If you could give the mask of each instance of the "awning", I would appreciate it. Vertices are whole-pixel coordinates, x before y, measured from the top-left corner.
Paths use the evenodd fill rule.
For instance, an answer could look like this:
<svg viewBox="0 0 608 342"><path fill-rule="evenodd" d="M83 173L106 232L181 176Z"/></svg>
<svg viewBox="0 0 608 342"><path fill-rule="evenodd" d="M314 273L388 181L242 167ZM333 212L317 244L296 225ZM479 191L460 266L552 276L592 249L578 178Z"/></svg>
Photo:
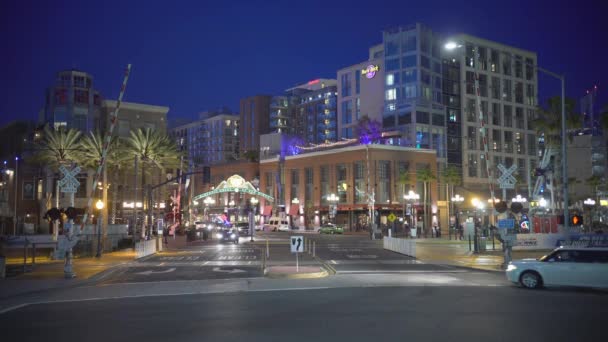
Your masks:
<svg viewBox="0 0 608 342"><path fill-rule="evenodd" d="M291 204L289 212L290 217L291 216L297 216L299 212L299 208L300 206L296 204Z"/></svg>
<svg viewBox="0 0 608 342"><path fill-rule="evenodd" d="M271 205L269 206L264 206L263 212L262 215L265 216L270 216L272 211L272 207Z"/></svg>

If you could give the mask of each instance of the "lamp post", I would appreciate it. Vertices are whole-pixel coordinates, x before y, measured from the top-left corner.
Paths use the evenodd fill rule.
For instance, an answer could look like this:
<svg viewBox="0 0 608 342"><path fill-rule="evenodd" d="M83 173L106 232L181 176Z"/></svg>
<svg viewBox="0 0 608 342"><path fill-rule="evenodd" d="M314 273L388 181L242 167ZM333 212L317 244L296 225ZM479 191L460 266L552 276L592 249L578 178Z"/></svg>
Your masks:
<svg viewBox="0 0 608 342"><path fill-rule="evenodd" d="M420 197L420 195L411 190L407 193L409 194L404 195L404 200L408 202L410 202L410 201L414 203L418 201ZM414 226L414 218L413 220L415 210L412 210L412 207L410 203L408 203L410 206L410 218L409 222L410 226L410 230L415 229L417 228L415 227Z"/></svg>
<svg viewBox="0 0 608 342"><path fill-rule="evenodd" d="M13 235L16 235L17 227L17 206L18 186L18 167L19 157L15 157L15 177L14 181L15 185L14 188L15 188L14 193L14 206L13 231Z"/></svg>
<svg viewBox="0 0 608 342"><path fill-rule="evenodd" d="M478 237L479 229L477 223L478 221L481 225L480 212L482 212L484 208L485 210L485 205L483 201L479 200L475 197L472 201L472 203L476 209L476 221L474 227L474 253L479 253L479 240L478 242L479 236Z"/></svg>
<svg viewBox="0 0 608 342"><path fill-rule="evenodd" d="M330 204L330 210L329 214L330 218L330 221L335 224L335 215L337 207L337 203L339 199L339 197L334 193L331 194L327 196L327 200Z"/></svg>
<svg viewBox="0 0 608 342"><path fill-rule="evenodd" d="M526 203L527 201L527 199L518 194L515 198L512 198L512 202L521 203Z"/></svg>
<svg viewBox="0 0 608 342"><path fill-rule="evenodd" d="M293 204L291 205L299 206L300 201L299 200L298 198L294 198L295 199L292 199L291 203ZM292 224L295 228L294 220L293 216L292 219ZM298 217L298 216L299 211L297 214L296 212L296 217Z"/></svg>
<svg viewBox="0 0 608 342"><path fill-rule="evenodd" d="M455 225L456 231L459 231L460 224L459 223L459 205L466 199L458 194L455 195L455 196L451 198L452 202L454 203L455 209ZM456 237L455 235L455 239L459 239Z"/></svg>
<svg viewBox="0 0 608 342"><path fill-rule="evenodd" d="M250 229L250 241L253 242L254 240L254 236L255 224L254 220L257 212L257 206L259 202L259 200L255 197L250 198L250 202L252 205L253 209L250 213L250 225L249 223Z"/></svg>
<svg viewBox="0 0 608 342"><path fill-rule="evenodd" d="M584 205L588 208L589 215L588 213L588 227L592 228L593 216L593 210L595 206L596 202L594 199L590 198L587 199L583 201ZM568 219L570 218L565 218L565 220Z"/></svg>
<svg viewBox="0 0 608 342"><path fill-rule="evenodd" d="M209 206L215 204L215 200L211 197L204 197L206 198L202 201L205 205L205 210L204 215L207 221L209 221L209 217L208 212Z"/></svg>
<svg viewBox="0 0 608 342"><path fill-rule="evenodd" d="M96 257L99 258L101 257L101 223L103 219L103 213L104 203L102 200L98 200L95 205L98 211L97 226L97 250Z"/></svg>

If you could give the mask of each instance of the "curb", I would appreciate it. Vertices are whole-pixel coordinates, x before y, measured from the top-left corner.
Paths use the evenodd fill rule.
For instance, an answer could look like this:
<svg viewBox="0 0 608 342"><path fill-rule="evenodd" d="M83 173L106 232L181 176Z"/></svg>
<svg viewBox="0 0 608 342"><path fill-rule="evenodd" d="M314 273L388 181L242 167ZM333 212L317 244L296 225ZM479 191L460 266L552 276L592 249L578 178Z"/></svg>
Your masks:
<svg viewBox="0 0 608 342"><path fill-rule="evenodd" d="M311 272L295 273L269 272L267 267L264 271L264 275L269 278L274 279L306 279L323 278L328 276L330 274L321 266L319 272Z"/></svg>

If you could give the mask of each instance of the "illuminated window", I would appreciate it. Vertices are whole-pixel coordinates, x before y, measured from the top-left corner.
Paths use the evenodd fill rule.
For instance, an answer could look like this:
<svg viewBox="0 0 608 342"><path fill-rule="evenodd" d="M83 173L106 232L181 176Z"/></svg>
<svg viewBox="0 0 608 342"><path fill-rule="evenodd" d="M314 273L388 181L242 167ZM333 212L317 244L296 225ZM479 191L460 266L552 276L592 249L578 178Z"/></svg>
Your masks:
<svg viewBox="0 0 608 342"><path fill-rule="evenodd" d="M396 93L396 89L392 88L394 89L390 89L386 90L386 100L396 100L397 98Z"/></svg>
<svg viewBox="0 0 608 342"><path fill-rule="evenodd" d="M386 84L387 86L391 86L394 85L394 74L387 74L386 77Z"/></svg>

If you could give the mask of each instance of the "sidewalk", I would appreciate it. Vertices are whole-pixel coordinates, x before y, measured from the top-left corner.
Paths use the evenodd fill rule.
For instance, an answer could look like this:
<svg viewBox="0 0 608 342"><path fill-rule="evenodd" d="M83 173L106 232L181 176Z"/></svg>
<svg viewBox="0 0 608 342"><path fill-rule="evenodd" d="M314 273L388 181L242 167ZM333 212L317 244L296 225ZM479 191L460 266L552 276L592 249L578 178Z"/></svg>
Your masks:
<svg viewBox="0 0 608 342"><path fill-rule="evenodd" d="M501 245L498 241L495 241L495 250L492 250L492 244L488 241L486 251L476 254L469 250L468 241L437 239L416 239L416 258L424 262L471 268L490 271L503 271L504 256ZM549 252L549 250L514 250L512 253L512 260L527 258L537 258L542 256Z"/></svg>
<svg viewBox="0 0 608 342"><path fill-rule="evenodd" d="M75 279L64 279L64 260L51 260L47 259L43 260L39 263L37 258L35 266L28 265L29 272L23 273L0 280L0 298L4 298L27 293L60 288L65 288L82 285L96 280L104 275L103 273L117 266L124 265L134 260L135 256L135 252L131 250L126 250L109 253L105 253L98 259L94 257L80 258L73 259L73 270L76 275ZM19 268L23 261L21 258L21 263L9 265L12 268Z"/></svg>

